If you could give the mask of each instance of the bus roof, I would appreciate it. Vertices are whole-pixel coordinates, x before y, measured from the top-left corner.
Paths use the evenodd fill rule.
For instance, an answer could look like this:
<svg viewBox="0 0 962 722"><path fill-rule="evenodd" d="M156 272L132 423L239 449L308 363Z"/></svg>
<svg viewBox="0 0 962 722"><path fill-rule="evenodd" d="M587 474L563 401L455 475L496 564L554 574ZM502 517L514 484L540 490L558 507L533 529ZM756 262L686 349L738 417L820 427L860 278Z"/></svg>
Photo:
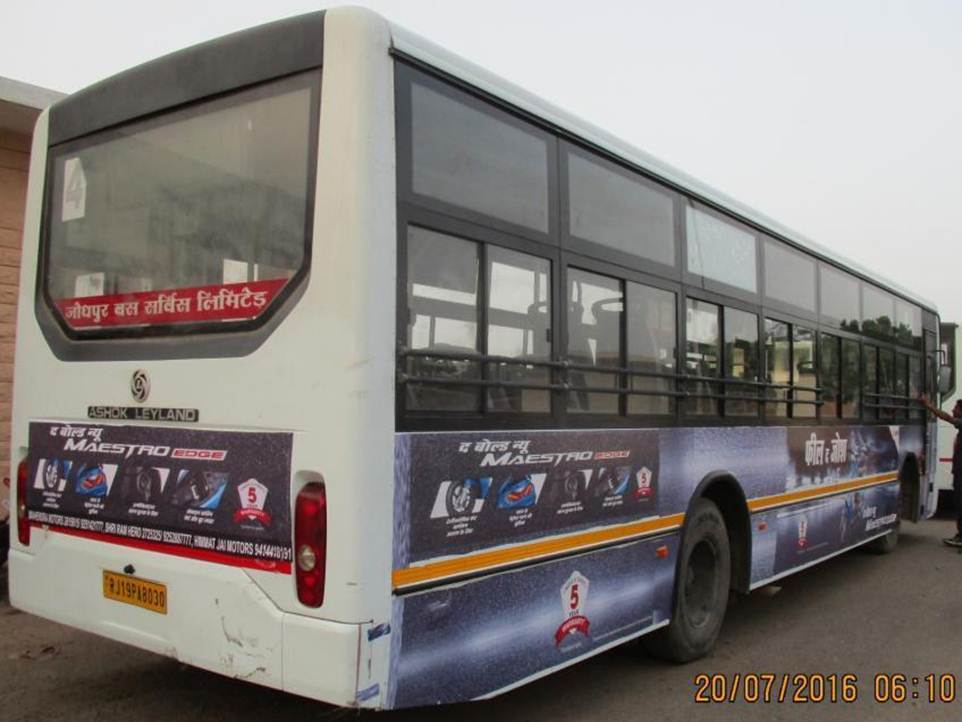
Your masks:
<svg viewBox="0 0 962 722"><path fill-rule="evenodd" d="M514 84L393 23L391 27L394 48L402 54L433 67L625 161L650 174L710 204L722 208L776 236L881 286L937 314L935 304L896 283L881 277L875 272L788 228L778 222L584 120L563 110Z"/></svg>

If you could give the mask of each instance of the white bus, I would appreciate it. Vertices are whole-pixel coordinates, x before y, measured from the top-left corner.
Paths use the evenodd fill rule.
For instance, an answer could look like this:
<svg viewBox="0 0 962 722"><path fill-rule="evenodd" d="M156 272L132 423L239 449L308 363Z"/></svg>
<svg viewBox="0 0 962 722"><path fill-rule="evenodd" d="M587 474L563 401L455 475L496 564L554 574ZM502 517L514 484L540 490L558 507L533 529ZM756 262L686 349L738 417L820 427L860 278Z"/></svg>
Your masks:
<svg viewBox="0 0 962 722"><path fill-rule="evenodd" d="M954 323L940 323L941 362L944 366L945 379L943 389L942 408L950 414L955 404L959 399L959 390L957 382L959 375L959 359L957 351L960 339L960 327ZM951 498L953 488L952 461L956 432L952 425L939 420L938 453L938 461L937 470L934 476L934 485L936 494L941 500L954 502Z"/></svg>
<svg viewBox="0 0 962 722"><path fill-rule="evenodd" d="M654 653L682 662L707 654L718 637L730 589L744 592L862 544L890 552L902 521L930 514L935 431L912 400L935 387L939 319L933 305L569 115L365 10L339 9L288 19L206 43L137 67L66 98L41 116L34 136L24 236L13 417L17 517L10 554L11 600L18 608L216 672L340 705L397 708L488 697L640 636Z"/></svg>

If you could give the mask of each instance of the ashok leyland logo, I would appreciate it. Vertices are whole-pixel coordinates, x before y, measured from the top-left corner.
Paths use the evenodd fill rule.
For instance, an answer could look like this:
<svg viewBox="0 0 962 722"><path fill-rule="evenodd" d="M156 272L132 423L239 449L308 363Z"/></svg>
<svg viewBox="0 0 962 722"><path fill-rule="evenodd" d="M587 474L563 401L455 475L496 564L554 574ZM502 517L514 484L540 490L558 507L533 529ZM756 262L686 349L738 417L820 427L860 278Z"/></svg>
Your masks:
<svg viewBox="0 0 962 722"><path fill-rule="evenodd" d="M584 614L589 588L589 580L579 572L575 570L561 588L561 600L563 612L566 618L558 628L555 634L555 640L556 646L561 647L563 642L571 636L579 633L587 637L589 633L589 620ZM579 646L577 645L564 645L568 646Z"/></svg>
<svg viewBox="0 0 962 722"><path fill-rule="evenodd" d="M235 512L234 517L235 522L240 523L246 520L256 522L265 527L269 526L272 517L264 509L268 492L267 487L252 477L237 487L240 500L240 508Z"/></svg>
<svg viewBox="0 0 962 722"><path fill-rule="evenodd" d="M131 379L130 388L133 398L137 401L142 403L146 401L149 395L150 389L150 383L146 372L141 369L137 369L133 374Z"/></svg>

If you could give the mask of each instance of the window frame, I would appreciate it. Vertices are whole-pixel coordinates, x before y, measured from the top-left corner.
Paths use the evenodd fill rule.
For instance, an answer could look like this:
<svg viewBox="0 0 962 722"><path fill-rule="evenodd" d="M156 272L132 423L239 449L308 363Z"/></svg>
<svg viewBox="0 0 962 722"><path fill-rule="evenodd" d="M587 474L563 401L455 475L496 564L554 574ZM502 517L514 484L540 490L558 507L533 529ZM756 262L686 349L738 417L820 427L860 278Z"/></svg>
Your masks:
<svg viewBox="0 0 962 722"><path fill-rule="evenodd" d="M860 374L861 389L860 396L860 417L863 423L879 423L880 415L878 406L880 382L879 367L880 350L876 342L870 340L862 342L860 361L861 365ZM866 372L868 356L874 354L874 365L873 374L874 384L868 389Z"/></svg>
<svg viewBox="0 0 962 722"><path fill-rule="evenodd" d="M765 407L768 402L764 377L764 348L764 322L759 316L760 311L743 309L728 302L721 309L720 319L721 339L721 370L726 371L730 363L726 349L729 343L728 334L728 323L726 311L729 309L750 315L755 316L755 363L756 375L755 379L738 380L723 374L722 377L724 386L721 392L726 397L722 402L722 416L727 419L744 420L762 419L765 414ZM755 409L754 413L737 414L729 412L729 402L741 400L727 398L728 387L735 387L737 393L738 386L742 386L741 395L750 395L749 390L744 387L754 387L754 394L758 400L744 402L748 404L754 404Z"/></svg>
<svg viewBox="0 0 962 722"><path fill-rule="evenodd" d="M840 341L839 346L839 367L840 377L838 405L839 418L844 423L850 424L862 422L863 414L862 396L863 390L863 340L855 335L839 334ZM847 388L845 380L845 352L846 342L856 344L856 350L857 358L856 362L857 370L854 392L854 403L857 410L854 415L845 415L845 396Z"/></svg>
<svg viewBox="0 0 962 722"><path fill-rule="evenodd" d="M858 330L857 335L862 336L861 329L863 321L862 286L863 280L852 272L843 268L815 257L817 261L817 300L818 314L817 318L819 326L843 332L854 333L851 329L843 327L834 317L826 317L823 307L822 298L823 285L822 280L822 269L826 267L831 271L848 277L855 282L858 310Z"/></svg>
<svg viewBox="0 0 962 722"><path fill-rule="evenodd" d="M518 237L559 246L559 184L558 175L559 139L540 125L518 113L503 103L490 102L476 90L461 84L450 83L410 63L395 61L395 88L397 183L396 190L398 204L412 205ZM459 102L484 115L490 116L543 140L546 144L547 232L541 232L536 229L415 192L413 186L412 87L416 81L447 98Z"/></svg>
<svg viewBox="0 0 962 722"><path fill-rule="evenodd" d="M834 327L819 327L817 335L818 383L819 388L823 389L821 367L821 349L823 336L827 335L839 339L838 348L839 377L837 391L837 415L829 417L822 413L828 404L824 402L819 408L820 425L857 425L874 423L878 420L866 418L863 406L864 401L863 397L864 369L863 365L864 351L863 346L867 344L876 347L881 351L885 344L881 344L872 339ZM857 403L859 411L857 416L844 416L842 412L844 387L843 380L844 369L842 348L844 340L856 342L859 346L858 384L856 390ZM878 389L878 377L875 384ZM878 359L876 373L878 375Z"/></svg>
<svg viewBox="0 0 962 722"><path fill-rule="evenodd" d="M789 377L784 400L776 397L769 397L768 391L771 386L765 386L765 394L768 400L762 405L762 415L765 421L780 422L779 425L789 425L793 420L793 392L795 379L794 356L794 323L767 312L762 320L761 353L761 370L764 383L773 385L777 383L768 379L769 359L767 337L767 321L784 325L787 329L788 353L788 367ZM780 404L785 404L785 415L780 415L769 410Z"/></svg>
<svg viewBox="0 0 962 722"><path fill-rule="evenodd" d="M684 287L684 296L679 303L682 329L677 346L679 350L679 370L684 378L688 370L682 371L681 367L684 359L681 355L683 350L686 354L688 340L686 319L687 299L713 304L719 308L719 375L716 381L705 381L718 386L718 409L714 415L689 413L683 408L680 416L690 427L692 420L697 420L697 426L725 426L762 425L766 417L765 408L768 402L764 400L764 355L764 310L762 306L703 289ZM723 375L727 361L725 350L725 334L726 330L724 312L726 307L752 314L756 316L757 340L756 363L759 378L754 382L737 379L728 379ZM757 415L725 416L725 389L729 386L746 386L754 383L758 391L760 411ZM685 407L685 403L678 403L679 407Z"/></svg>
<svg viewBox="0 0 962 722"><path fill-rule="evenodd" d="M820 285L819 258L811 254L769 234L761 233L759 241L759 255L761 259L761 296L765 308L800 318L814 325L818 324L820 301ZM815 308L811 310L780 300L769 295L766 288L769 259L766 246L770 242L783 246L786 251L802 256L813 263L814 271L814 304Z"/></svg>
<svg viewBox="0 0 962 722"><path fill-rule="evenodd" d="M486 387L479 384L479 405L475 411L407 410L403 381L405 377L403 362L408 328L407 289L407 228L415 226L477 244L479 263L477 323L478 358L481 381L488 380L488 364L485 360L487 346L488 260L487 246L492 245L544 259L549 262L551 291L549 298L552 307L550 316L551 344L550 363L558 358L558 345L560 322L556 293L560 265L558 249L513 236L463 220L414 206L399 206L398 215L397 248L396 330L397 348L395 415L405 429L413 431L433 429L455 425L480 429L514 427L549 428L555 425L558 409L557 393L549 390L549 412L489 411ZM556 383L556 373L550 373L549 384Z"/></svg>
<svg viewBox="0 0 962 722"><path fill-rule="evenodd" d="M623 295L624 312L622 312L619 369L627 369L628 323L627 283L630 282L673 293L675 297L675 354L676 374L671 392L675 398L674 411L664 414L627 414L627 399L630 394L623 393L619 394L618 414L607 414L584 412L572 412L567 409L567 391L555 395L561 397L561 409L557 417L559 426L578 428L588 427L613 428L632 426L657 427L676 426L681 416L678 370L682 342L681 331L684 316L682 306L683 290L681 284L665 278L625 268L591 256L561 250L561 275L556 292L558 310L563 309L561 326L555 335L557 358L563 363L567 362L566 350L568 341L567 302L568 269L572 267L587 272L614 278L620 282ZM618 381L621 389L629 389L627 382L629 375L621 371ZM603 368L598 372L605 373Z"/></svg>
<svg viewBox="0 0 962 722"><path fill-rule="evenodd" d="M878 351L877 360L877 403L880 405L878 409L878 420L888 425L894 425L898 419L894 408L882 408L882 406L893 404L895 400L896 382L896 356L900 349L893 344L884 344L875 342ZM891 362L892 375L891 380L892 385L891 390L886 393L883 387L883 377L882 373L883 361L883 354L887 354Z"/></svg>
<svg viewBox="0 0 962 722"><path fill-rule="evenodd" d="M926 355L921 352L891 341L880 341L872 337L860 336L861 349L860 382L863 386L862 398L860 402L861 414L861 424L900 425L925 422L922 417L913 416L914 401L911 394L911 364L914 357L921 365L922 376L921 380L923 391L928 383ZM875 389L867 394L874 395L874 400L866 400L864 388L864 360L866 347L873 347L877 350L876 361L876 378ZM882 354L888 354L892 357L893 385L891 393L882 393ZM907 395L903 397L897 394L898 355L908 356L906 384ZM866 406L874 404L874 418L870 418L866 411ZM892 407L904 403L909 407L901 410ZM887 405L893 406L888 408L881 408ZM892 414L886 417L886 413Z"/></svg>
<svg viewBox="0 0 962 722"><path fill-rule="evenodd" d="M911 355L906 351L904 346L900 346L896 349L895 364L895 395L896 399L895 403L902 407L895 410L895 421L902 423L906 423L909 419L908 399L910 398ZM904 393L899 393L899 388L900 382ZM900 367L904 359L904 369Z"/></svg>
<svg viewBox="0 0 962 722"><path fill-rule="evenodd" d="M774 402L766 402L764 412L765 424L779 426L795 426L820 425L821 409L821 379L819 365L819 326L812 319L791 315L766 306L763 310L764 318L789 325L789 334L791 377L790 392L785 402L788 408L788 416L778 416L767 413L768 406ZM797 416L795 412L796 406L812 406L811 402L795 400L796 386L800 386L795 365L795 329L799 326L812 332L814 345L813 353L815 361L816 392L809 392L806 387L803 391L816 394L815 412L811 417ZM762 371L767 370L767 359L765 358L764 343L762 343ZM764 339L764 319L762 325L762 339Z"/></svg>
<svg viewBox="0 0 962 722"><path fill-rule="evenodd" d="M941 322L939 326L937 336L938 346L935 352L938 357L935 374L936 379L941 366L948 365L951 369L951 384L947 396L954 396L958 385L956 358L958 351L956 347L956 331L959 325L948 322Z"/></svg>
<svg viewBox="0 0 962 722"><path fill-rule="evenodd" d="M817 339L817 375L819 382L819 388L823 390L819 399L822 403L819 408L818 416L820 421L834 423L840 421L841 417L841 336L833 329L829 331L818 330ZM833 340L837 352L836 360L838 368L838 376L835 380L835 398L830 402L824 398L825 380L826 376L823 364L823 356L828 344L827 338ZM833 410L830 416L828 413L829 409Z"/></svg>
<svg viewBox="0 0 962 722"><path fill-rule="evenodd" d="M680 353L681 338L680 333L680 321L682 317L681 300L683 296L683 287L679 284L674 284L662 278L646 276L642 274L628 272L624 279L625 287L625 337L624 364L626 369L630 369L630 362L628 356L631 337L628 331L630 327L630 319L628 315L629 299L628 283L670 293L674 298L674 362L675 374L671 379L670 390L672 402L670 412L661 414L653 414L631 413L628 408L629 393L625 398L625 418L638 419L658 418L657 419L679 418L682 399L679 393ZM627 388L631 390L630 373L627 378Z"/></svg>
<svg viewBox="0 0 962 722"><path fill-rule="evenodd" d="M261 345L292 309L304 292L311 267L319 143L322 67L315 67L241 86L195 99L142 116L131 118L122 124L68 140L47 149L40 234L34 293L35 317L52 351L60 360L129 360L225 357L245 355ZM225 324L209 321L116 328L78 329L71 327L56 309L46 281L49 273L51 215L53 211L54 173L56 160L71 152L125 136L132 124L145 124L148 128L162 126L174 115L212 103L219 109L235 107L251 100L250 93L260 98L276 95L272 90L285 85L309 89L309 106L303 250L301 265L258 317Z"/></svg>
<svg viewBox="0 0 962 722"><path fill-rule="evenodd" d="M682 279L682 264L684 256L681 246L684 241L680 226L683 222L685 210L685 198L675 190L602 154L590 150L564 139L560 139L558 164L560 197L559 209L560 223L560 240L562 248L569 252L606 261L613 264L645 273L655 274L661 278L678 281ZM639 183L657 192L663 193L673 200L673 218L674 266L669 266L637 254L632 254L597 241L584 238L573 234L570 227L570 213L571 207L569 166L568 157L572 154L599 165L610 172Z"/></svg>
<svg viewBox="0 0 962 722"><path fill-rule="evenodd" d="M430 200L403 193L406 172L410 175L410 152L406 161L401 149L402 102L398 99L398 239L401 244L407 223L420 220L432 229L546 258L552 262L552 359L556 369L563 369L567 344L567 268L571 266L617 279L625 293L627 281L674 293L676 311L674 413L659 415L567 413L567 389L560 387L551 391L551 414L538 419L524 412L503 416L454 417L448 412L425 419L412 419L399 408L395 420L400 431L441 430L479 430L513 428L610 428L754 425L787 426L891 424L891 419L865 419L862 394L862 344L871 342L881 353L906 347L856 334L821 317L821 267L826 266L856 282L861 327L861 286L868 281L862 273L746 218L665 178L658 178L647 170L550 122L405 54L394 52L399 78L404 74L423 76L473 98L472 102L490 105L555 138L551 206L553 234L538 234L524 228L506 227L504 223L466 209L441 207ZM789 400L789 417L768 414L769 401L762 401L758 417L687 415L683 396L687 339L685 316L687 297L755 314L758 324L759 397L765 398L765 319L790 324L792 364L795 359L795 329L804 328L813 334L815 415L796 416L797 401ZM606 168L653 185L676 198L675 238L677 265L674 269L570 234L566 158L566 151L580 154ZM755 294L687 271L687 208L695 207L739 228L754 237L756 254ZM859 342L860 419L826 418L821 409L820 346L822 332ZM813 313L765 296L766 240L774 241L812 260L816 267L816 309ZM621 350L622 362L627 358L628 303L625 296ZM936 317L923 305L923 331L932 326ZM721 363L724 368L724 311L720 310ZM405 289L403 273L399 273L399 296L402 306ZM402 248L398 252L399 269L406 262ZM620 411L624 411L627 394L621 394ZM799 380L793 369L792 392ZM898 291L882 289L899 299ZM554 382L561 378L560 371L552 376Z"/></svg>
<svg viewBox="0 0 962 722"><path fill-rule="evenodd" d="M581 369L584 373L601 374L609 374L615 377L615 389L627 389L627 375L621 370L626 368L627 348L627 304L626 281L622 276L585 267L584 263L565 262L561 295L564 301L564 343L560 348L560 357L564 359L566 364L571 363L568 345L570 328L568 323L569 313L568 285L570 272L573 270L613 280L618 285L622 306L619 322L618 335L618 362L616 367L596 366L591 370ZM626 414L627 394L611 392L616 398L618 410L615 414L587 410L577 411L569 408L570 395L579 389L575 388L564 393L564 413L566 417L593 419L600 417L616 417L623 418ZM589 394L598 393L609 395L604 392L584 392ZM567 383L571 382L565 368Z"/></svg>
<svg viewBox="0 0 962 722"><path fill-rule="evenodd" d="M682 249L682 279L686 286L693 290L699 288L704 291L746 303L760 306L763 295L764 272L763 263L763 255L759 250L763 234L759 230L740 221L728 214L694 198L688 197L679 219ZM755 244L755 293L688 270L689 257L688 250L688 231L687 220L688 208L705 213L724 223L731 225L752 236Z"/></svg>
<svg viewBox="0 0 962 722"><path fill-rule="evenodd" d="M899 342L897 332L895 339L898 344L904 348L910 349L914 351L922 351L922 338L924 334L923 309L917 304L908 300L897 294L891 294L894 296L895 316L894 322L897 330L900 311L902 307L908 307L912 315L914 321L917 312L918 316L918 336L912 334L910 343L907 344ZM916 329L910 329L912 332Z"/></svg>

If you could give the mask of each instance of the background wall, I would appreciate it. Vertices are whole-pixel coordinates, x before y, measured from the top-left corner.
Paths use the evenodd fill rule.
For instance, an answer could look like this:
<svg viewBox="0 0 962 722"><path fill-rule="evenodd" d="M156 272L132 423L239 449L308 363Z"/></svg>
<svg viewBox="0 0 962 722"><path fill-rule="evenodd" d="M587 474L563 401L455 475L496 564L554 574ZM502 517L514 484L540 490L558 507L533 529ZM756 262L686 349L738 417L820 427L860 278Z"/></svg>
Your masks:
<svg viewBox="0 0 962 722"><path fill-rule="evenodd" d="M0 485L0 518L7 516L10 460L10 423L16 308L18 290L21 241L31 138L27 135L0 129L0 477L7 483Z"/></svg>

